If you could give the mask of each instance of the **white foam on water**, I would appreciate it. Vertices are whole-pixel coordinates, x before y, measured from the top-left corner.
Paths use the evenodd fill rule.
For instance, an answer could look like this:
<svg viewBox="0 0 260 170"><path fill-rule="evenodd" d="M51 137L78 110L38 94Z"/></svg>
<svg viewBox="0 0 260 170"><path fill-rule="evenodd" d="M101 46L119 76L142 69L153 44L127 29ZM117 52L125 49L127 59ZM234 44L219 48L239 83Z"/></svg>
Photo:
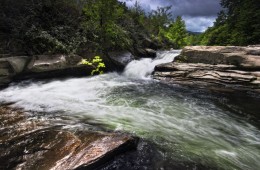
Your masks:
<svg viewBox="0 0 260 170"><path fill-rule="evenodd" d="M171 51L165 51L157 52L157 57L154 59L146 58L139 60L135 60L129 63L125 69L123 75L130 78L141 79L149 79L151 74L154 70L155 66L161 64L172 62L176 56L178 56L180 52L179 50L173 50Z"/></svg>
<svg viewBox="0 0 260 170"><path fill-rule="evenodd" d="M71 117L71 119L82 119L89 118L96 123L104 124L113 130L124 130L138 135L154 142L166 150L176 158L191 160L204 160L204 162L215 163L223 169L260 169L260 132L256 127L245 121L237 120L226 111L221 109L212 102L202 100L182 94L149 79L150 75L153 71L155 65L164 63L171 62L178 53L174 50L169 52L161 52L156 59L143 59L139 61L134 61L129 64L123 74L113 73L97 76L85 78L73 78L65 80L59 80L48 82L43 81L26 83L15 84L1 91L0 92L0 102L15 102L15 105L23 108L26 110L51 112L52 111L60 111L67 117ZM179 156L184 154L184 158Z"/></svg>

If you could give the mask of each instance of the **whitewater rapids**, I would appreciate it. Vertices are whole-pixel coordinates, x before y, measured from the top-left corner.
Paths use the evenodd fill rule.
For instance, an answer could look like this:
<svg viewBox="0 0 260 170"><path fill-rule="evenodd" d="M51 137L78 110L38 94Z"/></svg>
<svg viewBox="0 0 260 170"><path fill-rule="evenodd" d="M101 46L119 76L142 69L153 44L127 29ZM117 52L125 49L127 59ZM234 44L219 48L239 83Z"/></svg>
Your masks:
<svg viewBox="0 0 260 170"><path fill-rule="evenodd" d="M159 64L170 62L180 53L177 51L160 52L155 60L145 59L130 62L122 74L116 73L112 73L86 78L72 78L63 80L43 81L32 82L26 81L18 84L14 84L0 92L0 102L14 102L16 106L21 107L28 111L45 112L55 112L60 118L64 117L76 120L100 124L111 130L118 130L133 133L153 142L161 148L165 155L173 159L198 162L205 165L213 165L218 168L223 169L260 169L260 133L259 129L245 119L235 115L230 111L221 107L213 101L215 97L195 91L191 91L173 86L174 87L164 85L151 79L150 75L153 71L155 66Z"/></svg>

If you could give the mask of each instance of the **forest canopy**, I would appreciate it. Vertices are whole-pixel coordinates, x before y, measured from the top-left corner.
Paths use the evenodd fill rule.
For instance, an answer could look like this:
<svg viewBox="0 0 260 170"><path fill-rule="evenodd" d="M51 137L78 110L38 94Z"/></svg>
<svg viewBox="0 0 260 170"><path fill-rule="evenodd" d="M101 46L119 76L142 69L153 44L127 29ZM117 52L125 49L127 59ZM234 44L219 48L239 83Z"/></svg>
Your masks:
<svg viewBox="0 0 260 170"><path fill-rule="evenodd" d="M130 50L144 46L153 46L153 48L159 48L160 44L158 36L160 29L164 27L166 23L170 22L169 12L163 8L158 8L158 11L154 11L147 15L137 3L133 8L128 8L125 3L119 2L116 0L33 0L0 0L0 52L3 53L29 54L30 55L48 53L46 54L61 53L78 53L83 50L97 51L120 50ZM161 42L165 40L160 39ZM156 40L157 44L154 43Z"/></svg>
<svg viewBox="0 0 260 170"><path fill-rule="evenodd" d="M181 48L187 45L242 45L255 44L259 43L260 35L260 16L258 0L222 0L223 11L220 12L214 26L210 28L204 33L199 35L188 32L181 16L176 16L172 13L171 6L161 7L148 13L144 11L140 5L136 2L134 6L129 8L125 3L114 0L14 0L0 0L0 53L11 53L24 55L66 53L80 53L83 51L103 52L117 50L126 50L133 51L139 48L166 49L169 48Z"/></svg>
<svg viewBox="0 0 260 170"><path fill-rule="evenodd" d="M201 44L206 45L245 45L260 44L260 5L259 0L221 0L221 4L224 9L219 13L218 17L215 22L213 27L209 28L202 36L201 40Z"/></svg>

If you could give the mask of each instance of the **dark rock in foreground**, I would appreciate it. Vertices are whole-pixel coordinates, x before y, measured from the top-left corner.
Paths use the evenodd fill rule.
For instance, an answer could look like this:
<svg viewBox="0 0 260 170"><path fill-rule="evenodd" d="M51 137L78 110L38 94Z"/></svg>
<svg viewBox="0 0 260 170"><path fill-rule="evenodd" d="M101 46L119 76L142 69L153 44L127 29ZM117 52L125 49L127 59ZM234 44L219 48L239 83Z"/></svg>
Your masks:
<svg viewBox="0 0 260 170"><path fill-rule="evenodd" d="M45 120L32 118L28 118L31 113L25 113L19 109L15 109L8 106L0 106L0 169L63 169L92 169L101 166L118 154L134 149L137 145L137 138L122 134L114 133L100 132L82 129L78 129L74 127L65 128L60 122L58 124L49 120Z"/></svg>
<svg viewBox="0 0 260 170"><path fill-rule="evenodd" d="M196 86L227 87L243 89L248 90L260 91L260 46L238 47L230 47L214 46L210 47L202 46L192 46L184 48L181 54L176 58L174 62L160 65L156 66L154 74L154 78L165 82L172 83L176 83L192 85Z"/></svg>

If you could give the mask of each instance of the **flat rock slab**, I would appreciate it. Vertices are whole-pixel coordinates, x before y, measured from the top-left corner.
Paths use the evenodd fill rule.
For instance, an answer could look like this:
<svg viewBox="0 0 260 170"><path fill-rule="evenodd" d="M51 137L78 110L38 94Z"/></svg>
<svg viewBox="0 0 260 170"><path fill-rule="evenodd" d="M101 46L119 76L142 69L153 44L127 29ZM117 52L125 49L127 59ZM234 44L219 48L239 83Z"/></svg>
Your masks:
<svg viewBox="0 0 260 170"><path fill-rule="evenodd" d="M249 46L245 47L235 46L186 46L182 51L180 56L176 57L176 61L187 63L196 63L213 64L211 65L219 64L234 65L241 69L248 70L260 70L260 46Z"/></svg>
<svg viewBox="0 0 260 170"><path fill-rule="evenodd" d="M153 74L154 78L163 82L168 83L188 85L199 87L216 87L246 90L260 91L260 46L250 46L246 47L228 46L190 46L184 48L179 56L176 57L174 62L163 64L156 66Z"/></svg>
<svg viewBox="0 0 260 170"><path fill-rule="evenodd" d="M63 170L70 169L92 169L101 166L112 158L117 155L136 148L138 140L137 138L124 134L114 133L100 132L76 128L72 126L71 128L64 128L64 125L58 125L48 120L41 120L32 118L30 113L26 113L20 109L16 109L8 106L0 106L0 169L24 169L28 170L43 169L53 169L57 170L59 169Z"/></svg>

